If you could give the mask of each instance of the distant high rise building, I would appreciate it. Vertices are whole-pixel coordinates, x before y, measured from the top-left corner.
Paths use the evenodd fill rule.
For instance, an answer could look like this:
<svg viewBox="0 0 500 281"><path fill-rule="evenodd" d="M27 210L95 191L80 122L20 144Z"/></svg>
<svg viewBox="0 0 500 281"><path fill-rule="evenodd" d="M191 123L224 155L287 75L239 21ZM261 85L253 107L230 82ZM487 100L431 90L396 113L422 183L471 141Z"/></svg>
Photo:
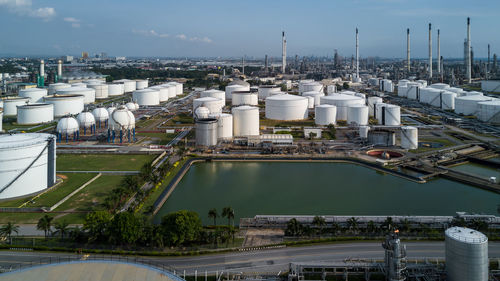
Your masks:
<svg viewBox="0 0 500 281"><path fill-rule="evenodd" d="M497 72L497 55L495 54L493 54L493 59L492 72L495 73Z"/></svg>
<svg viewBox="0 0 500 281"><path fill-rule="evenodd" d="M88 59L89 57L89 56L88 52L82 52L81 57L84 59Z"/></svg>

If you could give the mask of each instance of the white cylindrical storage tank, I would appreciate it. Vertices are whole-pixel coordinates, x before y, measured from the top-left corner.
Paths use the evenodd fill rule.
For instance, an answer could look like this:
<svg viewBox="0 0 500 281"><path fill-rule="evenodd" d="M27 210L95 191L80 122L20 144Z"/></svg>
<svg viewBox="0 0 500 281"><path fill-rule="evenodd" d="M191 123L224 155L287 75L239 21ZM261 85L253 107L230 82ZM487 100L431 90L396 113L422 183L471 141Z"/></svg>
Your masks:
<svg viewBox="0 0 500 281"><path fill-rule="evenodd" d="M336 85L328 85L327 88L327 94L330 95L335 94L337 92L337 88ZM377 83L378 85L378 82Z"/></svg>
<svg viewBox="0 0 500 281"><path fill-rule="evenodd" d="M267 119L280 120L302 120L308 118L308 99L304 97L300 96L285 94L280 95L274 95L266 98L265 103L265 116Z"/></svg>
<svg viewBox="0 0 500 281"><path fill-rule="evenodd" d="M426 88L422 88L420 91L419 99L417 100L422 103L429 104L433 101L435 100L439 100L439 97L441 90L434 88L428 87Z"/></svg>
<svg viewBox="0 0 500 281"><path fill-rule="evenodd" d="M169 92L168 88L164 87L160 85L156 85L158 86L153 86L148 88L148 89L157 90L159 93L159 100L160 102L164 102L168 101L169 96Z"/></svg>
<svg viewBox="0 0 500 281"><path fill-rule="evenodd" d="M84 95L52 95L43 98L46 103L50 103L54 105L54 117L61 117L70 114L75 115L83 111L84 107Z"/></svg>
<svg viewBox="0 0 500 281"><path fill-rule="evenodd" d="M19 197L35 193L43 190L55 184L56 178L55 174L56 168L55 160L56 156L55 136L50 134L30 133L22 134L8 134L0 135L0 186L1 190L0 195L0 199Z"/></svg>
<svg viewBox="0 0 500 281"><path fill-rule="evenodd" d="M210 114L210 110L208 108L201 106L199 108L198 106L194 112L194 117L198 119L204 119L208 118Z"/></svg>
<svg viewBox="0 0 500 281"><path fill-rule="evenodd" d="M49 84L48 93L50 95L55 94L57 90L58 90L71 87L71 85L66 83L52 83L54 84Z"/></svg>
<svg viewBox="0 0 500 281"><path fill-rule="evenodd" d="M413 82L409 82L408 84L407 82L407 92L406 97L409 99L415 100L419 100L420 91L421 85L418 83Z"/></svg>
<svg viewBox="0 0 500 281"><path fill-rule="evenodd" d="M110 116L108 122L108 128L116 132L123 131L131 130L135 128L135 118L132 112L130 112L125 106L121 106L116 109L113 112Z"/></svg>
<svg viewBox="0 0 500 281"><path fill-rule="evenodd" d="M214 115L218 115L222 112L223 102L221 99L210 97L201 97L203 98L198 98L193 100L193 113L200 106L208 108L210 112L210 114Z"/></svg>
<svg viewBox="0 0 500 281"><path fill-rule="evenodd" d="M395 105L389 104L380 104L383 106L379 107L377 103L377 109L379 116L378 120L380 125L393 126L399 126L401 122L400 121L400 107Z"/></svg>
<svg viewBox="0 0 500 281"><path fill-rule="evenodd" d="M95 118L93 114L89 112L82 112L77 115L77 120L80 128L90 128L96 124L96 122Z"/></svg>
<svg viewBox="0 0 500 281"><path fill-rule="evenodd" d="M29 98L30 99L30 103L38 103L43 102L43 98L45 95L46 97L48 93L47 89L35 88L27 88L29 89L24 89L20 90L18 96L21 97Z"/></svg>
<svg viewBox="0 0 500 281"><path fill-rule="evenodd" d="M4 131L3 130L3 121L2 123L3 117L3 108L0 108L0 132Z"/></svg>
<svg viewBox="0 0 500 281"><path fill-rule="evenodd" d="M54 108L53 104L39 103L32 104L22 105L17 107L17 123L21 125L30 125L44 123L52 122L54 119Z"/></svg>
<svg viewBox="0 0 500 281"><path fill-rule="evenodd" d="M500 100L491 100L493 101L479 102L478 103L478 110L479 112L477 116L479 120L495 124L499 124L500 122Z"/></svg>
<svg viewBox="0 0 500 281"><path fill-rule="evenodd" d="M56 132L62 136L71 135L79 131L79 126L78 122L75 118L71 117L64 117L59 120L57 125L56 128Z"/></svg>
<svg viewBox="0 0 500 281"><path fill-rule="evenodd" d="M89 83L91 84L87 84L87 88L91 88L95 90L95 98L98 99L104 99L108 98L109 95L108 90L108 86L107 84L99 83Z"/></svg>
<svg viewBox="0 0 500 281"><path fill-rule="evenodd" d="M233 91L232 94L232 106L247 105L258 105L258 94L257 92L245 91Z"/></svg>
<svg viewBox="0 0 500 281"><path fill-rule="evenodd" d="M454 87L449 87L451 88L446 88L447 91L453 92L457 94L457 97L464 95L465 95L466 92L463 89Z"/></svg>
<svg viewBox="0 0 500 281"><path fill-rule="evenodd" d="M176 97L177 94L176 93L177 90L175 85L171 84L163 84L160 86L166 87L168 91L168 95L169 99Z"/></svg>
<svg viewBox="0 0 500 281"><path fill-rule="evenodd" d="M86 88L87 86L87 84L85 83L79 82L77 83L72 83L70 84L72 88L73 87Z"/></svg>
<svg viewBox="0 0 500 281"><path fill-rule="evenodd" d="M368 133L370 129L370 127L368 126L359 126L359 134L360 138L367 139L368 137Z"/></svg>
<svg viewBox="0 0 500 281"><path fill-rule="evenodd" d="M322 92L310 91L307 92L303 92L302 95L303 96L308 97L306 96L310 96L314 98L314 105L316 106L320 104L320 98L326 95Z"/></svg>
<svg viewBox="0 0 500 281"><path fill-rule="evenodd" d="M418 147L418 130L416 127L410 126L405 126L401 127L401 136L400 134L401 142L401 147L404 149L417 149Z"/></svg>
<svg viewBox="0 0 500 281"><path fill-rule="evenodd" d="M440 94L440 108L444 110L454 110L455 106L455 99L457 95L456 93L447 91L442 91Z"/></svg>
<svg viewBox="0 0 500 281"><path fill-rule="evenodd" d="M406 79L401 79L403 80L399 80L398 83L398 88L403 86L403 87L407 85L408 81L409 83L410 81Z"/></svg>
<svg viewBox="0 0 500 281"><path fill-rule="evenodd" d="M91 84L102 84L106 83L102 80L96 79L88 79L82 82L86 84L88 85Z"/></svg>
<svg viewBox="0 0 500 281"><path fill-rule="evenodd" d="M233 137L250 136L254 136L259 135L259 110L257 107L247 106L241 106L232 108L233 122Z"/></svg>
<svg viewBox="0 0 500 281"><path fill-rule="evenodd" d="M457 97L455 100L455 113L459 114L468 115L474 115L478 113L478 103L480 102L489 101L493 100L493 98L484 96L476 95L472 95L474 96L465 96Z"/></svg>
<svg viewBox="0 0 500 281"><path fill-rule="evenodd" d="M449 88L450 86L448 84L440 83L435 83L428 86L428 87L442 90L445 89Z"/></svg>
<svg viewBox="0 0 500 281"><path fill-rule="evenodd" d="M315 81L311 79L306 79L308 80L300 80L298 84L298 89L300 94L301 93L305 90L303 90L303 85L306 84L315 82Z"/></svg>
<svg viewBox="0 0 500 281"><path fill-rule="evenodd" d="M91 88L77 87L71 87L69 88L68 88L57 90L56 94L59 95L83 95L84 97L84 104L89 104L95 102L95 89Z"/></svg>
<svg viewBox="0 0 500 281"><path fill-rule="evenodd" d="M218 133L218 122L217 118L207 118L205 119L197 119L195 122L195 131L196 145L201 146L208 147L217 145Z"/></svg>
<svg viewBox="0 0 500 281"><path fill-rule="evenodd" d="M402 85L398 85L398 95L399 97L403 97L407 98L408 94L408 88L407 83L406 83Z"/></svg>
<svg viewBox="0 0 500 281"><path fill-rule="evenodd" d="M3 115L6 116L13 116L17 115L17 106L25 105L29 103L30 98L18 97L7 97L2 99L3 103Z"/></svg>
<svg viewBox="0 0 500 281"><path fill-rule="evenodd" d="M367 102L369 111L369 115L371 116L375 116L375 104L384 102L383 101L381 97L370 96L372 97L368 97Z"/></svg>
<svg viewBox="0 0 500 281"><path fill-rule="evenodd" d="M144 80L140 79L142 80L136 80L136 90L140 90L145 89L148 87L148 80Z"/></svg>
<svg viewBox="0 0 500 281"><path fill-rule="evenodd" d="M101 123L106 122L109 118L110 112L111 114L113 110L114 111L115 108L111 108L111 107L107 109L103 108L96 108L92 111L92 115L93 115L96 122L100 122ZM112 111L111 112L108 110L113 109Z"/></svg>
<svg viewBox="0 0 500 281"><path fill-rule="evenodd" d="M445 231L445 253L447 280L454 281L469 281L473 280L478 281L489 281L489 275L488 242L488 238L482 233L472 229L461 227L451 227Z"/></svg>
<svg viewBox="0 0 500 281"><path fill-rule="evenodd" d="M210 90L203 91L199 94L201 98L205 97L209 97L221 99L223 102L224 106L226 105L225 96L225 92L223 91L218 90L214 89L210 89Z"/></svg>
<svg viewBox="0 0 500 281"><path fill-rule="evenodd" d="M315 107L315 124L320 125L325 125L335 124L336 122L336 108L334 105L324 104L323 105L319 105Z"/></svg>
<svg viewBox="0 0 500 281"><path fill-rule="evenodd" d="M232 139L233 135L233 118L232 114L223 113L218 116L218 123L217 136L219 140L228 140Z"/></svg>
<svg viewBox="0 0 500 281"><path fill-rule="evenodd" d="M385 92L393 92L394 88L392 81L388 79L383 79L378 82L380 83L379 90Z"/></svg>
<svg viewBox="0 0 500 281"><path fill-rule="evenodd" d="M132 80L124 79L120 79L122 80L114 80L113 83L120 83L124 85L124 91L125 93L132 92L136 90L136 81Z"/></svg>
<svg viewBox="0 0 500 281"><path fill-rule="evenodd" d="M258 89L258 97L260 100L264 100L268 97L271 96L271 93L277 93L281 91L281 87L274 85L260 85Z"/></svg>
<svg viewBox="0 0 500 281"><path fill-rule="evenodd" d="M365 100L362 98L352 95L340 94L336 94L338 95L326 96L320 98L321 102L321 104L328 104L335 105L337 109L337 121L340 120L347 120L347 108L352 105L365 105Z"/></svg>
<svg viewBox="0 0 500 281"><path fill-rule="evenodd" d="M306 83L302 84L302 92L299 93L301 94L305 92L323 92L323 86L321 83L317 82L309 82L311 83Z"/></svg>
<svg viewBox="0 0 500 281"><path fill-rule="evenodd" d="M169 82L168 84L175 86L175 92L176 96L184 94L183 93L183 84L178 82Z"/></svg>
<svg viewBox="0 0 500 281"><path fill-rule="evenodd" d="M108 84L108 96L118 96L123 95L125 91L124 90L124 84L118 83L114 83L112 84Z"/></svg>
<svg viewBox="0 0 500 281"><path fill-rule="evenodd" d="M225 87L225 92L226 100L231 100L232 96L232 92L235 91L249 91L250 89L250 87L248 87L240 85L230 85Z"/></svg>
<svg viewBox="0 0 500 281"><path fill-rule="evenodd" d="M420 84L422 88L423 87L427 87L427 81L425 80L417 80L416 82Z"/></svg>
<svg viewBox="0 0 500 281"><path fill-rule="evenodd" d="M310 96L305 97L308 99L308 107L309 109L313 109L315 106L315 101L314 97Z"/></svg>
<svg viewBox="0 0 500 281"><path fill-rule="evenodd" d="M483 96L483 94L484 93L475 91L472 91L468 92L464 92L463 95L466 96L471 96L476 95Z"/></svg>
<svg viewBox="0 0 500 281"><path fill-rule="evenodd" d="M139 104L139 106L150 106L159 105L160 102L159 91L154 89L143 89L141 90L137 90L133 92L133 100Z"/></svg>
<svg viewBox="0 0 500 281"><path fill-rule="evenodd" d="M355 105L352 105L347 108L347 121L348 125L360 126L361 125L367 125L368 123L368 113L369 111L367 106L359 104Z"/></svg>

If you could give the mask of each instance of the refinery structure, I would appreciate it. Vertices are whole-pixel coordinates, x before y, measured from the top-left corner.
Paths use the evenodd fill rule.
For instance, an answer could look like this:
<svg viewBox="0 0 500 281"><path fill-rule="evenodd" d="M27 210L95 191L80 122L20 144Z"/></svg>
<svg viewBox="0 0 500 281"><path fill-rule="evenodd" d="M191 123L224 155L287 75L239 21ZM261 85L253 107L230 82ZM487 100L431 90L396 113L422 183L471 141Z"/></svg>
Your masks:
<svg viewBox="0 0 500 281"><path fill-rule="evenodd" d="M410 38L411 30L400 36L405 39L406 59L363 58L359 53L363 48L363 28L353 30L352 47L354 55L345 58L336 52L333 58L288 56L285 31L281 31L281 58L274 58L182 59L143 59L111 58L104 56L73 58L47 57L32 59L5 58L0 61L2 65L16 65L18 72L0 73L2 96L0 103L0 208L5 213L85 213L90 211L79 209L78 193L104 174L135 175L144 171L157 175L164 165L170 169L162 180L141 183L140 191L116 202L112 214L130 210L153 218L173 195L173 191L193 164L199 162L332 162L353 163L392 176L423 185L440 178L497 195L500 191L498 175L500 148L500 76L495 54L491 63L488 44L488 61L474 59L471 36L471 18L464 20L465 35L463 60L449 59L441 55L441 30L425 22L427 38ZM498 280L500 273L488 267L496 257L488 254L488 237L479 231L454 224L457 220L487 223L496 232L500 227L500 218L492 214L465 214L456 209L457 216L417 216L398 214L394 217L400 225L405 221L417 228L429 228L442 233L446 255L438 261L411 259L397 228L387 227L387 235L382 243L385 258L318 262L293 262L288 265L288 280L348 280L349 275L364 280ZM256 213L251 218L239 218L240 229L285 229L291 219L315 229L312 216L296 216L292 208L286 216ZM368 229L369 223L383 228L382 216L339 216L333 214L322 216L326 225L337 225L354 231L349 219ZM95 173L95 178L89 178L57 200L43 200L77 173ZM429 56L422 60L411 57L411 45L418 40L427 42ZM110 164L100 170L84 159L104 155L111 160ZM131 166L139 157L149 158L143 167L121 167L118 160L125 155ZM456 166L471 163L489 172L456 170ZM96 198L90 206L104 205L102 198ZM61 166L56 159L70 159Z"/></svg>

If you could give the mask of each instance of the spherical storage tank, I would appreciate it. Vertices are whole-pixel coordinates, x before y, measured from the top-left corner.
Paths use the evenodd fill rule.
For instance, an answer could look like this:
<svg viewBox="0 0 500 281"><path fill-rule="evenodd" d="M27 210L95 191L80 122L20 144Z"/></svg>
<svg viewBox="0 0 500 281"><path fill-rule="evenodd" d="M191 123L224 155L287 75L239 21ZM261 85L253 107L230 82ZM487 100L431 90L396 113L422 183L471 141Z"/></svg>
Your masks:
<svg viewBox="0 0 500 281"><path fill-rule="evenodd" d="M302 92L302 96L306 96L304 97L310 96L314 98L314 105L316 106L320 104L320 98L326 95L323 92L313 91Z"/></svg>
<svg viewBox="0 0 500 281"><path fill-rule="evenodd" d="M109 129L110 129L117 132L131 130L135 128L135 118L132 112L130 112L125 106L121 106L114 110L113 112L109 118Z"/></svg>
<svg viewBox="0 0 500 281"><path fill-rule="evenodd" d="M87 88L91 88L95 90L95 98L98 99L105 99L109 97L109 89L107 84L99 83L89 83L91 84L87 84Z"/></svg>
<svg viewBox="0 0 500 281"><path fill-rule="evenodd" d="M109 107L106 109L108 113L108 119L109 117L110 115L111 117L111 113L112 114L115 109L116 111L116 107L112 106L110 107Z"/></svg>
<svg viewBox="0 0 500 281"><path fill-rule="evenodd" d="M3 115L6 116L15 116L17 113L17 106L24 105L25 105L29 102L29 98L19 97L7 97L2 99L3 103Z"/></svg>
<svg viewBox="0 0 500 281"><path fill-rule="evenodd" d="M250 136L254 136L259 135L259 110L257 107L247 106L241 106L232 108L233 122L233 137Z"/></svg>
<svg viewBox="0 0 500 281"><path fill-rule="evenodd" d="M274 85L260 85L258 89L258 97L260 100L264 100L268 97L272 95L272 93L277 93L281 91L281 87Z"/></svg>
<svg viewBox="0 0 500 281"><path fill-rule="evenodd" d="M59 120L57 125L56 127L56 131L60 136L65 137L77 133L79 130L79 125L78 121L74 118L72 117L64 117Z"/></svg>
<svg viewBox="0 0 500 281"><path fill-rule="evenodd" d="M124 85L124 92L128 93L136 90L136 81L126 79L123 79L119 80L114 80L113 83L119 83Z"/></svg>
<svg viewBox="0 0 500 281"><path fill-rule="evenodd" d="M230 140L233 136L233 117L231 114L223 113L218 116L218 121L217 126L218 124L217 133L217 138L220 140Z"/></svg>
<svg viewBox="0 0 500 281"><path fill-rule="evenodd" d="M22 105L17 107L17 123L23 125L27 125L45 123L54 121L54 108L53 104L41 103L35 103L33 104Z"/></svg>
<svg viewBox="0 0 500 281"><path fill-rule="evenodd" d="M451 227L445 231L445 253L447 280L454 281L469 281L473 280L478 281L488 281L488 268L489 264L488 255L488 238L482 233L472 229L461 227Z"/></svg>
<svg viewBox="0 0 500 281"><path fill-rule="evenodd" d="M319 105L315 107L315 124L320 125L326 125L335 124L336 120L336 108L334 105L324 104L323 105Z"/></svg>
<svg viewBox="0 0 500 281"><path fill-rule="evenodd" d="M356 96L343 94L336 94L338 95L325 96L320 98L321 104L326 104L335 105L337 109L337 114L336 116L337 120L347 120L347 109L349 106L358 104L361 105L365 105L365 100L362 98Z"/></svg>
<svg viewBox="0 0 500 281"><path fill-rule="evenodd" d="M124 90L124 84L118 83L114 83L112 84L108 84L108 96L118 96L123 95L125 91Z"/></svg>
<svg viewBox="0 0 500 281"><path fill-rule="evenodd" d="M50 134L28 133L23 134L10 134L0 135L0 199L11 198L35 193L45 189L55 184L56 180L56 145L55 136Z"/></svg>
<svg viewBox="0 0 500 281"><path fill-rule="evenodd" d="M479 112L477 116L479 120L495 124L500 124L500 100L491 100L493 101L478 102L478 110Z"/></svg>
<svg viewBox="0 0 500 281"><path fill-rule="evenodd" d="M52 95L50 96L44 97L44 101L54 105L54 117L61 117L70 114L75 115L83 111L84 107L84 95Z"/></svg>
<svg viewBox="0 0 500 281"><path fill-rule="evenodd" d="M169 95L169 89L163 86L159 85L155 86L154 86L147 88L150 89L155 90L159 92L159 101L162 102L168 101Z"/></svg>
<svg viewBox="0 0 500 281"><path fill-rule="evenodd" d="M218 115L222 112L223 102L221 99L210 97L201 97L203 98L198 98L193 100L193 113L200 106L208 108L210 112L210 114L214 115Z"/></svg>
<svg viewBox="0 0 500 281"><path fill-rule="evenodd" d="M416 127L410 126L405 126L401 127L401 137L400 135L401 141L401 147L405 149L417 149L418 147L418 130Z"/></svg>
<svg viewBox="0 0 500 281"><path fill-rule="evenodd" d="M62 88L67 88L71 87L71 85L66 83L56 83L52 84L49 84L48 93L50 95L55 94L57 90L64 89Z"/></svg>
<svg viewBox="0 0 500 281"><path fill-rule="evenodd" d="M93 114L95 121L99 124L99 128L102 123L104 123L104 125L109 118L109 115L114 111L113 109L110 113L107 109L103 108L95 108L92 112L92 116Z"/></svg>
<svg viewBox="0 0 500 281"><path fill-rule="evenodd" d="M368 113L369 111L367 106L359 104L355 104L357 105L352 105L347 108L347 123L350 125L360 126L361 125L367 125L368 123Z"/></svg>
<svg viewBox="0 0 500 281"><path fill-rule="evenodd" d="M30 103L36 103L43 102L43 98L45 95L46 97L48 92L47 89L35 88L27 88L29 89L24 89L20 90L18 96L21 97L29 98L30 99Z"/></svg>
<svg viewBox="0 0 500 281"><path fill-rule="evenodd" d="M218 90L214 89L210 89L210 90L203 91L199 94L201 98L205 97L209 97L221 99L223 101L224 105L226 104L225 97L225 92L223 91Z"/></svg>
<svg viewBox="0 0 500 281"><path fill-rule="evenodd" d="M248 87L240 85L229 85L225 87L225 92L226 100L231 100L232 96L232 92L235 91L250 91L250 87L248 85Z"/></svg>
<svg viewBox="0 0 500 281"><path fill-rule="evenodd" d="M196 119L195 124L196 146L203 146L208 147L217 145L218 129L218 120L215 118L207 118L203 119Z"/></svg>
<svg viewBox="0 0 500 281"><path fill-rule="evenodd" d="M457 97L455 100L455 113L459 114L468 115L474 115L478 113L478 103L481 102L489 101L493 100L493 98L484 96L476 95L472 95L474 96L465 96Z"/></svg>
<svg viewBox="0 0 500 281"><path fill-rule="evenodd" d="M85 130L88 128L92 129L96 123L96 122L95 118L93 114L89 112L82 112L78 114L76 119L77 119L79 126L79 128L81 128Z"/></svg>
<svg viewBox="0 0 500 281"><path fill-rule="evenodd" d="M148 86L148 80L136 80L136 89L139 90L146 89Z"/></svg>
<svg viewBox="0 0 500 281"><path fill-rule="evenodd" d="M379 97L371 96L373 97L368 97L367 102L369 110L369 115L371 116L375 116L375 104L384 102L382 101L384 100L380 97Z"/></svg>
<svg viewBox="0 0 500 281"><path fill-rule="evenodd" d="M274 95L265 99L265 116L267 119L280 120L302 120L308 118L308 99L304 97L300 96L286 94Z"/></svg>
<svg viewBox="0 0 500 281"><path fill-rule="evenodd" d="M143 89L141 90L137 90L133 92L133 100L139 104L139 106L148 106L159 105L160 102L159 91L154 89Z"/></svg>
<svg viewBox="0 0 500 281"><path fill-rule="evenodd" d="M258 105L258 94L257 92L245 91L233 91L232 94L232 106L247 105Z"/></svg>
<svg viewBox="0 0 500 281"><path fill-rule="evenodd" d="M136 103L132 102L129 102L125 104L125 106L129 111L133 111L132 112L137 110L138 108L136 107Z"/></svg>
<svg viewBox="0 0 500 281"><path fill-rule="evenodd" d="M91 88L77 87L71 87L69 88L68 88L57 90L56 94L59 95L83 95L84 97L84 104L89 104L95 102L95 89Z"/></svg>
<svg viewBox="0 0 500 281"><path fill-rule="evenodd" d="M210 114L210 110L208 108L201 106L197 108L196 108L195 112L194 117L198 119L204 119L208 118Z"/></svg>

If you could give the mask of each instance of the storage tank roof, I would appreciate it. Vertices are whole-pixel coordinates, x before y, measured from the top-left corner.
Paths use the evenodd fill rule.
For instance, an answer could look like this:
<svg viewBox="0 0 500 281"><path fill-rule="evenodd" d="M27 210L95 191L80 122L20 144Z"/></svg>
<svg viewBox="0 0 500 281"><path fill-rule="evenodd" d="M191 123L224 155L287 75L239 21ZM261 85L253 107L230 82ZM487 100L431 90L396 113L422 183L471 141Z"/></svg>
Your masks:
<svg viewBox="0 0 500 281"><path fill-rule="evenodd" d="M462 100L479 101L488 101L493 100L493 98L485 96L477 95L471 95L469 96L465 96L457 97L456 100Z"/></svg>
<svg viewBox="0 0 500 281"><path fill-rule="evenodd" d="M4 134L0 135L0 149L10 149L14 147L22 147L29 146L37 144L44 142L51 137L53 137L53 135L41 133L24 133L20 134Z"/></svg>
<svg viewBox="0 0 500 281"><path fill-rule="evenodd" d="M275 95L267 97L266 100L303 100L307 98L305 97L295 95L285 94L278 94L280 95Z"/></svg>
<svg viewBox="0 0 500 281"><path fill-rule="evenodd" d="M53 107L53 104L45 103L32 103L34 104L29 104L17 106L19 110L19 108L25 109L32 108L38 108L49 107Z"/></svg>
<svg viewBox="0 0 500 281"><path fill-rule="evenodd" d="M362 100L363 98L357 96L351 95L342 94L338 94L336 95L326 96L322 97L322 99L331 100Z"/></svg>
<svg viewBox="0 0 500 281"><path fill-rule="evenodd" d="M258 110L258 108L253 106L244 105L242 106L235 107L231 110L235 111L233 110Z"/></svg>
<svg viewBox="0 0 500 281"><path fill-rule="evenodd" d="M478 103L478 104L483 105L496 105L500 106L500 100L496 99L497 100L483 101Z"/></svg>
<svg viewBox="0 0 500 281"><path fill-rule="evenodd" d="M158 90L153 88L154 89L150 88L146 88L148 89L142 89L134 91L134 93L141 93L154 92L158 92Z"/></svg>
<svg viewBox="0 0 500 281"><path fill-rule="evenodd" d="M457 241L472 244L481 244L487 242L488 240L487 236L480 232L475 230L463 227L451 227L445 231L446 236Z"/></svg>
<svg viewBox="0 0 500 281"><path fill-rule="evenodd" d="M336 106L328 104L319 104L321 105L317 105L314 107L319 108L335 108Z"/></svg>
<svg viewBox="0 0 500 281"><path fill-rule="evenodd" d="M251 85L247 82L239 79L237 79L233 81L228 84L228 86L236 85L245 86L243 87L248 87Z"/></svg>
<svg viewBox="0 0 500 281"><path fill-rule="evenodd" d="M203 97L195 99L195 101L202 102L216 101L220 101L220 99L219 98L209 97Z"/></svg>
<svg viewBox="0 0 500 281"><path fill-rule="evenodd" d="M20 91L27 92L41 92L41 91L45 92L47 91L46 89L38 88L26 88L28 89L23 89Z"/></svg>

